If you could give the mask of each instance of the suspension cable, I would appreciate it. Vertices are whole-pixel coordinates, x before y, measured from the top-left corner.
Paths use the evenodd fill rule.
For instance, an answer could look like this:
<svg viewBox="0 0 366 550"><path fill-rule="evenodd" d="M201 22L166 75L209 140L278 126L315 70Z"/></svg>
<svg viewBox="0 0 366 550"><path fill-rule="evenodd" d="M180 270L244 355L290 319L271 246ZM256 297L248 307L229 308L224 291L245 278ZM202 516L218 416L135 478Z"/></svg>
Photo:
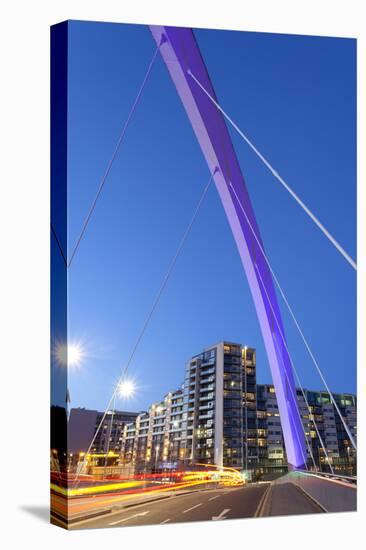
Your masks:
<svg viewBox="0 0 366 550"><path fill-rule="evenodd" d="M112 395L99 424L93 436L92 440L86 453L80 468L75 477L74 484L77 483L80 472L84 469L85 463L99 431L111 406L117 395L120 385L126 377L128 369L157 307L161 299L164 290L172 273L186 241L190 233L213 179L214 175L218 170L218 168L216 168L210 175L209 179L202 192L188 225L183 234L176 251L169 265L166 273L162 280L161 284L151 307L146 317L121 375L118 380Z"/></svg>
<svg viewBox="0 0 366 550"><path fill-rule="evenodd" d="M251 141L217 102L190 70L186 71L222 114L225 118L265 165L273 175L296 201L304 211L323 233L327 238L352 267L357 272L357 264L339 243L324 226L299 197L284 179L279 174L268 161L260 152Z"/></svg>
<svg viewBox="0 0 366 550"><path fill-rule="evenodd" d="M141 85L128 115L116 144L115 148L104 173L100 181L98 189L87 215L84 221L83 226L75 245L68 263L69 268L81 242L95 208L98 200L106 181L118 152L124 139L128 127L131 121L133 115L140 100L141 96L149 77L161 45L158 45L155 50Z"/></svg>
<svg viewBox="0 0 366 550"><path fill-rule="evenodd" d="M312 413L302 385L299 376L288 347L287 343L271 301L259 270L257 264L255 264L255 267L260 280L268 302L280 333L281 338L284 346L286 350L292 368L294 372L305 402L309 413L313 418L313 423L320 442L322 448L326 457L327 462L330 468L332 474L334 473L324 442L321 436L316 422L313 414ZM310 447L307 439L305 430L304 429L305 439L308 445L310 451ZM315 466L314 458L311 451L310 452ZM285 372L288 380L286 369L285 368ZM300 412L299 414L301 419Z"/></svg>
<svg viewBox="0 0 366 550"><path fill-rule="evenodd" d="M54 237L55 240L64 263L66 268L67 268L67 260L60 242L57 236L57 234L54 227L52 223L50 224L51 230L51 232Z"/></svg>
<svg viewBox="0 0 366 550"><path fill-rule="evenodd" d="M295 394L295 390L291 387L287 373L285 369L285 375L288 383L291 390L290 394L293 400L300 422L308 450L313 463L314 467L317 468L313 454L306 435L306 431L302 421L302 418L299 409L297 400ZM300 441L298 431L295 424L295 432L298 443L301 450L301 454L302 454L305 466L307 470L309 469L307 461L307 457L305 457L303 447Z"/></svg>
<svg viewBox="0 0 366 550"><path fill-rule="evenodd" d="M313 454L312 450L306 435L306 431L304 426L299 408L297 399L296 394L296 390L290 382L288 374L285 368L284 370L285 374L288 385L290 389L290 394L293 400L300 422L304 436L307 447L315 469L317 469L317 467ZM300 442L298 432L295 426L295 431L296 435L304 460L305 465L308 470L307 460L304 456L302 446ZM289 360L293 367L292 359L288 351ZM277 345L276 340L274 345Z"/></svg>
<svg viewBox="0 0 366 550"><path fill-rule="evenodd" d="M283 299L288 310L302 339L316 369L331 399L332 403L338 414L341 421L354 449L358 450L353 437L342 415L331 391L326 381L318 363L302 330L292 309L280 284L273 270L266 254L247 215L231 182L229 182L229 185L232 190L241 209L245 217L249 227L260 249L270 271Z"/></svg>
<svg viewBox="0 0 366 550"><path fill-rule="evenodd" d="M113 427L113 423L115 412L115 407L116 395L114 395L114 396L111 413L110 422L110 427L108 431L108 435L107 444L105 452L104 471L104 477L106 477L107 464L108 460L108 456L110 448L110 442L113 436L112 435Z"/></svg>

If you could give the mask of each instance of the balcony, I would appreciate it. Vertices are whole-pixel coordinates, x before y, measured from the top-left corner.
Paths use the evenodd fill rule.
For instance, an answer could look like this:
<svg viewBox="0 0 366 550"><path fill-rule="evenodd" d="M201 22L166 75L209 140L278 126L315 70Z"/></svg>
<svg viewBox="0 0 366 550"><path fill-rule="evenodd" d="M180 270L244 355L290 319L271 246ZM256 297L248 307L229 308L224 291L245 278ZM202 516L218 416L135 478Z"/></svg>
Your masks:
<svg viewBox="0 0 366 550"><path fill-rule="evenodd" d="M215 385L216 384L209 384L209 385L205 387L201 387L199 391L201 392L199 393L202 393L208 391L212 391L214 389Z"/></svg>
<svg viewBox="0 0 366 550"><path fill-rule="evenodd" d="M201 370L201 377L204 376L211 374L214 374L215 372L215 368L211 368L206 370Z"/></svg>
<svg viewBox="0 0 366 550"><path fill-rule="evenodd" d="M199 410L203 410L212 409L214 407L214 403L212 402L204 405L201 405L199 408Z"/></svg>
<svg viewBox="0 0 366 550"><path fill-rule="evenodd" d="M203 376L201 376L200 381L201 384L207 383L214 382L215 378L213 375L208 376L207 378L203 378Z"/></svg>
<svg viewBox="0 0 366 550"><path fill-rule="evenodd" d="M212 400L214 399L214 395L215 394L211 393L205 396L201 396L199 399L200 402L205 401Z"/></svg>
<svg viewBox="0 0 366 550"><path fill-rule="evenodd" d="M201 420L211 418L213 417L213 411L211 410L212 411L208 411L207 414L201 415L198 416L199 420Z"/></svg>
<svg viewBox="0 0 366 550"><path fill-rule="evenodd" d="M215 363L215 359L209 359L211 360L207 360L201 363L201 366L202 368L216 364Z"/></svg>

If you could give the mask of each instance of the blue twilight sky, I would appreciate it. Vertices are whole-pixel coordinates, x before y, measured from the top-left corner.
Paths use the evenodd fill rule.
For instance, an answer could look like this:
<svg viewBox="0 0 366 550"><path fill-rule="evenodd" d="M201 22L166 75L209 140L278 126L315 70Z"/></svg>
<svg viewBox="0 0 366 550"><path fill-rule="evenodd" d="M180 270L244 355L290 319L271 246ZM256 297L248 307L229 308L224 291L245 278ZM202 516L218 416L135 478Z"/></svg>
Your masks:
<svg viewBox="0 0 366 550"><path fill-rule="evenodd" d="M163 277L210 174L184 110L162 60L158 58L84 238L69 271L69 337L72 342L82 342L86 353L83 364L69 372L71 405L105 409L116 381L124 366ZM208 30L194 30L220 103L353 257L356 253L355 77L356 71L356 40ZM214 185L212 185L158 308L128 372L140 386L136 397L128 403L118 402L118 408L141 410L183 382L185 361L205 347L225 338L257 348L258 382L272 381L256 314L239 256ZM239 137L230 130L260 227L267 254L333 391L356 391L356 277L353 271ZM73 247L153 53L155 45L147 26L82 22L70 22L69 43L69 252ZM279 297L291 352L305 388L322 389L322 384Z"/></svg>

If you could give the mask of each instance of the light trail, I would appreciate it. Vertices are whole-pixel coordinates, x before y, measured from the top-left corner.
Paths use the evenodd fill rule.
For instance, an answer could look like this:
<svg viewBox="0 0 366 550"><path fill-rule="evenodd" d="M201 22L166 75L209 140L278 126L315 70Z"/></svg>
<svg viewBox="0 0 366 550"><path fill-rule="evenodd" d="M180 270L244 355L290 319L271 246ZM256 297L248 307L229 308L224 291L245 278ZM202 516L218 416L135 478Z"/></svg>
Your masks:
<svg viewBox="0 0 366 550"><path fill-rule="evenodd" d="M167 477L167 473L159 474L138 475L129 480L120 480L107 484L105 479L100 480L100 484L96 485L99 481L91 476L85 476L79 481L87 486L66 487L70 479L57 480L60 484L56 484L56 479L51 485L51 509L66 520L72 517L78 517L88 512L121 504L127 504L131 502L139 504L140 500L147 496L154 496L176 494L180 491L217 488L245 486L245 481L241 473L233 468L202 464L205 469L169 473L170 482L166 483L162 482L161 477Z"/></svg>

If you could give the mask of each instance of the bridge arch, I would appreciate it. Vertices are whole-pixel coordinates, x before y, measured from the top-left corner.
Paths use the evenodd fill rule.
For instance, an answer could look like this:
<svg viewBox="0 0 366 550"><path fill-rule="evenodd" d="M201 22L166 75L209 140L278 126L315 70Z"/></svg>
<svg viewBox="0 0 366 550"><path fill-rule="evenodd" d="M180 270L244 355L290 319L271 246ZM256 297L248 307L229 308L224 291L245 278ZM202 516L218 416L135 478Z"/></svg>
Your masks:
<svg viewBox="0 0 366 550"><path fill-rule="evenodd" d="M223 115L191 77L190 73L194 75L214 99L216 96L210 78L192 29L160 26L149 26L185 109L212 175L236 243L247 278L256 309L265 345L277 398L289 468L300 468L306 461L305 438L297 407L295 386L291 362L284 341L284 329L271 274L263 253L264 249L254 212L241 170Z"/></svg>

